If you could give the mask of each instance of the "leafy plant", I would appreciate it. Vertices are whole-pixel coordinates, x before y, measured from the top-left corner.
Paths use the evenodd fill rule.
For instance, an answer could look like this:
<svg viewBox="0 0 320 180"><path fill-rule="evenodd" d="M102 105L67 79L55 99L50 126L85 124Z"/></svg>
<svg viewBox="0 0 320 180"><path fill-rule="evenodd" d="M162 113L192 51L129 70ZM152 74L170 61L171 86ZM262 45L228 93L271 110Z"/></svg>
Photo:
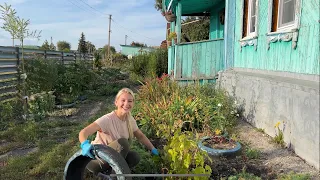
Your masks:
<svg viewBox="0 0 320 180"><path fill-rule="evenodd" d="M168 40L171 40L177 38L177 36L176 32L170 32L168 36Z"/></svg>
<svg viewBox="0 0 320 180"><path fill-rule="evenodd" d="M273 137L273 141L277 144L281 145L283 148L284 144L284 139L283 130L281 130L279 126L281 124L280 120L279 122L277 122L275 126L274 126L276 130L276 134L274 138ZM284 130L284 125L283 128Z"/></svg>
<svg viewBox="0 0 320 180"><path fill-rule="evenodd" d="M205 160L210 158L206 152L200 150L197 146L197 142L194 136L190 133L182 133L182 134L177 131L169 141L167 145L163 149L164 157L163 155L164 163L168 166L169 174L206 174L210 175L212 171L210 166L205 164ZM200 179L202 178L196 177L194 179Z"/></svg>
<svg viewBox="0 0 320 180"><path fill-rule="evenodd" d="M246 157L250 159L258 159L260 157L261 153L259 150L251 148L247 148L245 152Z"/></svg>
<svg viewBox="0 0 320 180"><path fill-rule="evenodd" d="M30 101L28 102L29 106L29 114L30 112L33 116L33 119L37 121L42 120L49 112L53 111L55 104L55 96L51 94L54 92L45 92L41 93L35 94L30 97Z"/></svg>

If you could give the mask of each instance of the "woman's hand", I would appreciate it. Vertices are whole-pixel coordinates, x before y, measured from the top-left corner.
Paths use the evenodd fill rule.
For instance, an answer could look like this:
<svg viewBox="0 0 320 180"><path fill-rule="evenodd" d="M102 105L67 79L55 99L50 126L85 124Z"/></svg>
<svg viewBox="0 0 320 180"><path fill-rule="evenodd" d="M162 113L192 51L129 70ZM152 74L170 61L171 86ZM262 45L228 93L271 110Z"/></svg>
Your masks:
<svg viewBox="0 0 320 180"><path fill-rule="evenodd" d="M82 142L80 146L82 150L82 154L83 156L87 156L93 159L95 159L91 152L92 148L92 146L90 142L88 141L90 140L84 140L86 141Z"/></svg>
<svg viewBox="0 0 320 180"><path fill-rule="evenodd" d="M151 151L151 154L154 155L158 156L159 154L158 150L155 148L154 147Z"/></svg>

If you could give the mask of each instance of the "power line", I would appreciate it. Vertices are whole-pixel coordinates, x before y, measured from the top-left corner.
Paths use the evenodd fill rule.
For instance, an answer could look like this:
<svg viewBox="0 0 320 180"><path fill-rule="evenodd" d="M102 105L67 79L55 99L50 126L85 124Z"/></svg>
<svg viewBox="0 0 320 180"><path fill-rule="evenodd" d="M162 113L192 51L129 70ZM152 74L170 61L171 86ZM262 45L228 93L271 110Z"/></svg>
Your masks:
<svg viewBox="0 0 320 180"><path fill-rule="evenodd" d="M109 15L111 14L106 14L102 12L99 11L88 4L84 1L82 0L80 0L80 1L88 6L95 11L100 13L104 15Z"/></svg>
<svg viewBox="0 0 320 180"><path fill-rule="evenodd" d="M82 7L74 3L73 1L69 0L67 0L75 6L83 10L91 13L91 11L89 11L86 9L85 9Z"/></svg>
<svg viewBox="0 0 320 180"><path fill-rule="evenodd" d="M113 22L117 24L121 27L129 31L138 35L142 36L151 40L155 40L155 39L142 35L131 30L121 25L115 21L114 20L113 18L112 20Z"/></svg>

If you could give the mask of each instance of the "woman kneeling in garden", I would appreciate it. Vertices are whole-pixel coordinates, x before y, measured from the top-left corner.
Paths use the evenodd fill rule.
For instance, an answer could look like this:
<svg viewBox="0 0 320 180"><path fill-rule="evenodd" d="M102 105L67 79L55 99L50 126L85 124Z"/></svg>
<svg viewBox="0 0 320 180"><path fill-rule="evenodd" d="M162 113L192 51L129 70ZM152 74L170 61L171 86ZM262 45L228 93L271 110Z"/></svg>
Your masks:
<svg viewBox="0 0 320 180"><path fill-rule="evenodd" d="M109 166L107 162L102 162L104 163L101 167L99 162L90 152L93 148L92 144L100 144L110 146L122 155L128 164L129 167L131 168L138 164L140 157L136 152L130 150L130 142L134 136L143 144L150 150L153 155L159 155L157 150L146 136L142 132L138 127L135 120L132 116L131 113L134 103L134 96L133 91L127 88L123 88L117 93L115 100L115 104L117 109L101 117L80 131L79 136L79 140L81 144L82 154L93 159L87 164L87 169L97 175L100 172L105 172L110 171L111 167ZM95 140L91 144L87 137L97 132Z"/></svg>

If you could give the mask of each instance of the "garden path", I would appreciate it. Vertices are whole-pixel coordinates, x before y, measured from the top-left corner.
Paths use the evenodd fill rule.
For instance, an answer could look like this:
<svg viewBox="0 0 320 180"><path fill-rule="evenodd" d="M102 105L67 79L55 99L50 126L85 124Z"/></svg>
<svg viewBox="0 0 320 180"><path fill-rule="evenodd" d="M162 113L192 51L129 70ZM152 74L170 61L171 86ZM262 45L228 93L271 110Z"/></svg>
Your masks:
<svg viewBox="0 0 320 180"><path fill-rule="evenodd" d="M263 165L272 172L276 174L286 174L290 172L301 173L307 173L311 175L313 179L320 179L320 175L318 170L306 163L303 159L298 156L292 151L285 148L282 148L275 144L271 142L272 138L264 133L257 130L247 122L241 120L238 125L236 129L240 138L241 142L245 142L249 144L250 147L256 149L260 150L261 154L260 160Z"/></svg>

